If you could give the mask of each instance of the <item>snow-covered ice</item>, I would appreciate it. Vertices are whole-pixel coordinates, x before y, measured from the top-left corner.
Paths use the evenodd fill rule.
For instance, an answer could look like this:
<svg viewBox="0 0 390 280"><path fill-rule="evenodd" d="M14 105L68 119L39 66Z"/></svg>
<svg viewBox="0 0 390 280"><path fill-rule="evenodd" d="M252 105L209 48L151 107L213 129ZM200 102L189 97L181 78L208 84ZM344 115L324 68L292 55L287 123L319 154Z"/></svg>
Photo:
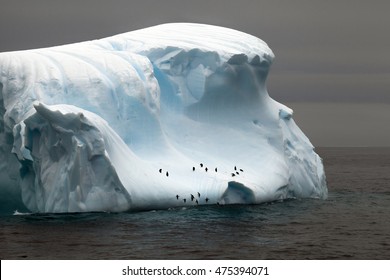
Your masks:
<svg viewBox="0 0 390 280"><path fill-rule="evenodd" d="M155 209L202 204L258 203L289 198L326 198L327 190L323 165L310 142L294 122L291 109L273 100L267 93L266 80L274 55L265 42L253 36L232 29L200 24L174 23L152 27L97 40L49 48L0 53L0 196L15 197L20 193L24 205L33 212L125 211L130 210Z"/></svg>

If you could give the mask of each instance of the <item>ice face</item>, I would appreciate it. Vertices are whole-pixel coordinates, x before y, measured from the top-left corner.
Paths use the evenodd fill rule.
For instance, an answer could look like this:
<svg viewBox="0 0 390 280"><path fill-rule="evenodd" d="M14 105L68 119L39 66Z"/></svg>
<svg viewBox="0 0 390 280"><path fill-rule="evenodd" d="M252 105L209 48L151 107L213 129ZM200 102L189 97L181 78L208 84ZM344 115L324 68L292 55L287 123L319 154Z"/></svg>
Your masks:
<svg viewBox="0 0 390 280"><path fill-rule="evenodd" d="M1 192L4 199L21 193L23 204L33 212L121 211L164 208L205 204L256 203L296 197L326 198L327 190L323 165L310 142L293 121L292 110L270 98L265 85L268 72L274 56L269 47L260 39L238 31L209 25L176 23L157 26L98 40L56 47L0 54L0 159Z"/></svg>

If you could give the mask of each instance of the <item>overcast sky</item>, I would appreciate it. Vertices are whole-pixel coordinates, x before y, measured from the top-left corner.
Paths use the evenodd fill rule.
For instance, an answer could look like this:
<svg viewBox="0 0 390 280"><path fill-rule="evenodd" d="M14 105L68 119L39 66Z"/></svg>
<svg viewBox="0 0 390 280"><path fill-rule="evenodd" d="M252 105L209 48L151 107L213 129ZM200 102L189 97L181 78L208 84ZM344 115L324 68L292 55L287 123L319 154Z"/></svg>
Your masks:
<svg viewBox="0 0 390 280"><path fill-rule="evenodd" d="M200 22L230 27L252 34L266 41L276 55L269 77L268 88L271 96L282 103L320 102L324 104L318 111L331 104L350 103L370 104L371 110L378 110L371 103L381 103L381 109L390 107L390 1L386 0L271 0L267 1L255 0L112 0L12 0L8 1L0 0L0 52L51 46L100 38L166 22ZM361 142L376 145L390 145L390 127L380 128L380 121L388 124L390 120L388 116L379 120L377 115L368 111L356 118L372 118L372 125L389 132L370 142L368 138ZM303 106L296 122L309 129L317 123L326 120L307 117ZM342 142L347 144L349 138L353 137L360 124L347 122L342 125L351 131ZM338 145L341 141L328 140L322 141L320 135L314 134L316 145ZM334 115L330 114L328 122L338 121ZM330 128L329 133L338 133Z"/></svg>

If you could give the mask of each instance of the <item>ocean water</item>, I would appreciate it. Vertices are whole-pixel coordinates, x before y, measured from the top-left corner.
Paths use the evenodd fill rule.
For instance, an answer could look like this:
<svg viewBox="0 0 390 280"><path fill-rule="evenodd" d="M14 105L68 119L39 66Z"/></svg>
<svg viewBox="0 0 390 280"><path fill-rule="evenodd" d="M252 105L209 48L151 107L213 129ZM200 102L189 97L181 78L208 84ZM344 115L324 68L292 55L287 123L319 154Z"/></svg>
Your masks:
<svg viewBox="0 0 390 280"><path fill-rule="evenodd" d="M204 206L133 213L103 213L32 215L16 215L0 216L0 259L7 259L390 259L390 148L318 148L317 151L324 160L330 197L326 200L306 199L296 199L258 205Z"/></svg>

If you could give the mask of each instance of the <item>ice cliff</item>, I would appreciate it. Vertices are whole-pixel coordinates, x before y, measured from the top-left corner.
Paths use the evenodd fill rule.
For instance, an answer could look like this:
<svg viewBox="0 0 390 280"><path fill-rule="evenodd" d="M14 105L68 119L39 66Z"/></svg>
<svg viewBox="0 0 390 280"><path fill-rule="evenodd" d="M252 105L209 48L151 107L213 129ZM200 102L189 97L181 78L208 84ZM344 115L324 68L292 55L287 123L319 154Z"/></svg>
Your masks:
<svg viewBox="0 0 390 280"><path fill-rule="evenodd" d="M266 78L274 56L267 44L258 38L238 31L209 25L177 23L161 25L98 40L42 49L0 53L0 195L3 201L14 201L14 210L20 200L31 212L122 211L208 204L225 204L234 203L253 204L282 199L300 197L326 198L327 190L322 162L308 139L294 123L292 110L269 97L266 87Z"/></svg>

